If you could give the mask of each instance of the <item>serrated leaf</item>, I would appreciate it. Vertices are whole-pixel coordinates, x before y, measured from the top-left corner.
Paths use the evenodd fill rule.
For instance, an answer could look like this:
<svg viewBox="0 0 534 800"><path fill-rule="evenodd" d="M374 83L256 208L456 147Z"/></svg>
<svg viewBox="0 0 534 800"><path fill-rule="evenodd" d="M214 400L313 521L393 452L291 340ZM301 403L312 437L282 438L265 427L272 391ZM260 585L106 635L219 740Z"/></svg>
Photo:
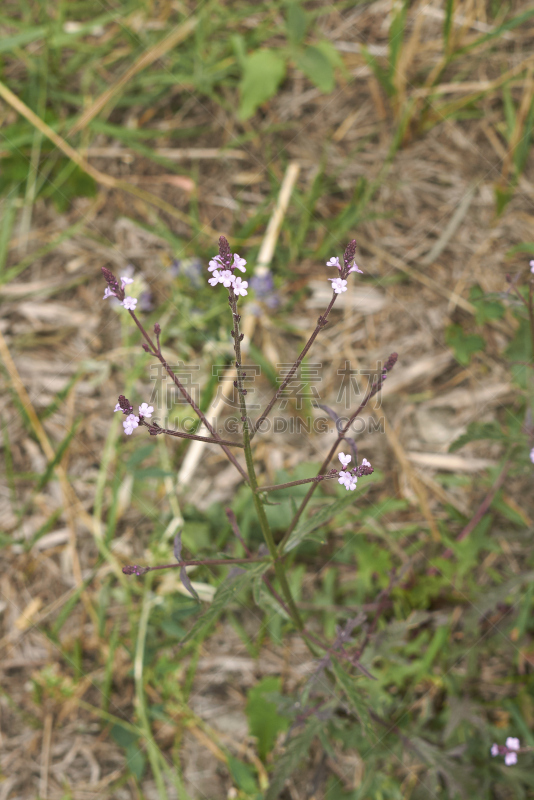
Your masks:
<svg viewBox="0 0 534 800"><path fill-rule="evenodd" d="M306 32L307 24L307 16L299 2L291 2L288 6L286 18L286 22L288 37L294 44L300 44L303 40Z"/></svg>
<svg viewBox="0 0 534 800"><path fill-rule="evenodd" d="M314 46L310 46L297 56L295 60L297 65L305 74L322 92L329 93L335 88L335 78L333 68L331 63L324 53L318 48Z"/></svg>
<svg viewBox="0 0 534 800"><path fill-rule="evenodd" d="M470 335L465 333L461 326L457 325L451 325L445 331L445 340L447 344L453 351L455 357L461 365L466 366L470 363L472 355L477 352L485 350L485 342L482 337L474 334Z"/></svg>
<svg viewBox="0 0 534 800"><path fill-rule="evenodd" d="M291 534L284 548L285 553L289 552L296 547L305 539L309 538L310 534L352 503L371 487L372 483L367 480L365 484L353 491L347 492L347 496L341 498L329 504L324 506L310 518L300 523Z"/></svg>
<svg viewBox="0 0 534 800"><path fill-rule="evenodd" d="M255 578L259 577L269 567L269 563L259 562L248 568L239 571L226 578L218 588L209 609L198 619L186 636L182 643L183 644L204 633L218 618L228 604L243 591L250 588Z"/></svg>
<svg viewBox="0 0 534 800"><path fill-rule="evenodd" d="M241 100L239 110L239 118L243 121L251 117L260 105L274 96L285 75L286 65L284 57L276 50L263 48L245 57L243 68L243 75L239 87Z"/></svg>
<svg viewBox="0 0 534 800"><path fill-rule="evenodd" d="M332 667L336 680L340 687L345 693L359 720L365 735L369 736L372 732L372 728L370 716L363 695L359 689L357 680L348 674L336 660L332 659Z"/></svg>
<svg viewBox="0 0 534 800"><path fill-rule="evenodd" d="M265 794L264 800L276 800L284 787L286 779L294 773L302 759L308 755L313 739L323 725L324 721L314 718L307 722L306 726L303 731L292 736L290 740L286 746L284 754L278 759L268 788Z"/></svg>
<svg viewBox="0 0 534 800"><path fill-rule="evenodd" d="M281 691L281 680L277 677L266 677L248 691L246 711L250 734L258 739L258 754L264 760L273 748L279 733L288 729L289 725L289 719L279 714L276 704L266 696L270 693Z"/></svg>

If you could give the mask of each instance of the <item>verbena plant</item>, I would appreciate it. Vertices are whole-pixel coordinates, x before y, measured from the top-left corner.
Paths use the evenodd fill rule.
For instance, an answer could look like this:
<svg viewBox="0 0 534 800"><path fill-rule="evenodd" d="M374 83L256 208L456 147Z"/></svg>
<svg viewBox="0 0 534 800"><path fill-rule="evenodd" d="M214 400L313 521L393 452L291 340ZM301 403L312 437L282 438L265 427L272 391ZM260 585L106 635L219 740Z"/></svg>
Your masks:
<svg viewBox="0 0 534 800"><path fill-rule="evenodd" d="M336 423L337 435L315 477L266 486L258 481L252 445L266 419L294 376L327 321L338 296L346 291L350 274L362 272L355 263L356 241L350 241L341 260L333 256L326 265L337 270L337 277L327 279L332 283L332 296L304 347L260 416L252 421L247 407L246 372L241 346L243 337L239 304L248 291L248 284L238 273L245 273L246 260L231 252L226 238L219 238L219 253L209 262L209 285L226 289L232 322L231 334L235 356L235 388L239 397L240 435L237 440L224 439L200 409L166 359L160 343L161 328L157 323L150 335L136 313L137 300L126 293L132 278L124 275L119 280L106 268L101 269L107 283L104 298L115 297L130 315L141 334L145 351L156 358L210 435L205 436L161 427L153 418L154 407L143 401L135 415L132 403L121 394L114 410L126 416L123 425L126 436L144 427L151 436L165 435L218 445L248 486L265 544L254 553L246 543L232 509L225 509L230 524L246 555L241 558L183 559L181 529L174 538L175 563L145 566L125 565L124 574L142 576L154 570L178 568L184 586L197 601L199 597L187 574L187 567L230 565L230 573L219 586L207 611L197 620L182 640L183 644L203 634L241 592L252 589L255 601L261 608L262 591L299 633L317 662L315 670L299 691L296 701L288 701L271 686L268 695L282 717L288 717L292 722L284 754L279 758L265 795L266 800L275 800L287 779L318 736L328 754L330 746L324 724L335 737L371 754L380 743L382 756L400 758L386 742L389 733L426 763L435 780L441 779L454 797L458 786L469 787L470 775L455 776L459 752L448 755L384 716L392 697L387 690L392 678L378 679L361 658L370 649L375 657L394 658L395 636L392 631L380 644L377 637L385 617L390 611L395 590L404 585L411 561L390 573L389 581L376 595L370 609L348 619L329 642L302 617L291 588L290 569L297 549L320 527L353 501L356 484L374 471L365 457L359 464L356 444L351 435L351 425L380 390L397 360L397 353L391 354L375 376L360 405L342 421L332 409L325 408ZM303 484L310 485L279 542L275 540L265 507L270 504L269 494ZM337 480L349 493L306 518L304 513L320 482ZM517 753L530 750L510 735L504 744L491 746L491 756L504 756L505 765L517 764ZM371 772L361 791L384 792L383 797L398 797L392 784L386 792L387 774L378 781ZM533 315L533 278L528 291L517 293L528 309L530 323ZM438 630L429 649L430 654L443 645L447 629ZM271 733L256 724L261 753ZM414 672L408 661L402 668L406 677ZM285 730L289 724L273 722L274 730ZM241 449L245 455L245 467L235 456ZM344 715L350 722L349 728L342 729L341 719ZM263 699L258 706L262 714L268 707ZM330 466L337 453L339 467ZM402 623L398 629L403 635L408 630ZM484 746L487 757L491 738ZM250 794L250 780L244 780Z"/></svg>

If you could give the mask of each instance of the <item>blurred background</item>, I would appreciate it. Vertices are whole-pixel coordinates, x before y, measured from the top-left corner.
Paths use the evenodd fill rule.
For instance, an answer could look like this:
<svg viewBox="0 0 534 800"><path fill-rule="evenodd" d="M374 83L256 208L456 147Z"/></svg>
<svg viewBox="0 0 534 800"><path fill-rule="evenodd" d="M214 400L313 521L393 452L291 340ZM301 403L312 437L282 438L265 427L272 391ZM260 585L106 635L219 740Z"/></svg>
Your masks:
<svg viewBox="0 0 534 800"><path fill-rule="evenodd" d="M347 2L138 0L3 0L0 15L0 345L3 470L0 485L0 799L221 798L534 798L533 755L525 751L511 768L489 754L492 743L518 736L523 747L534 746L533 521L532 322L524 307L534 250L534 165L530 146L534 121L534 10L529 3L469 0ZM342 416L361 402L369 373L395 351L400 359L354 439L375 470L345 507L297 551L289 578L306 623L332 641L337 627L355 618L354 643L378 617L361 662L376 680L357 674L353 690L335 700L309 685L318 665L268 595L239 597L183 648L180 643L229 570L198 568L190 572L203 604L185 593L176 570L127 579L122 565L169 563L179 527L187 559L244 555L223 511L231 507L249 548L257 552L262 537L240 476L216 447L150 436L140 428L127 438L114 408L119 394L154 405L159 422L191 428L191 412L169 388L126 311L103 297L102 266L135 279L129 288L148 331L159 321L167 360L189 378L203 411L222 422L236 415L226 377L233 358L226 290L207 286L207 267L221 233L248 263L249 295L242 301L248 361L256 370L247 399L263 408L312 331L331 295L327 262L356 238L359 269L350 279L285 402L272 412L281 426L255 438L255 454L262 485L314 476L334 436L329 409ZM268 517L279 541L303 492L299 486L276 495ZM342 486L323 483L313 502L344 496ZM311 695L322 712L298 715Z"/></svg>

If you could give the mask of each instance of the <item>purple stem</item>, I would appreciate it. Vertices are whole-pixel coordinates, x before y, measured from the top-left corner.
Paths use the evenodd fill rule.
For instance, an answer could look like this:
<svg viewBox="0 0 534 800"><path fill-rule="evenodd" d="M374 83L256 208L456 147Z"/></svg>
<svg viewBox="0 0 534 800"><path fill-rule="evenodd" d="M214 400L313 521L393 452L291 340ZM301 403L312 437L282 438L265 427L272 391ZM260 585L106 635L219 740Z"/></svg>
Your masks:
<svg viewBox="0 0 534 800"><path fill-rule="evenodd" d="M294 375L299 366L318 335L321 329L326 326L328 316L335 302L338 295L333 292L333 296L325 312L318 319L317 326L284 380L259 418L254 424L251 429L250 438L252 440L261 424L268 415L283 391Z"/></svg>
<svg viewBox="0 0 534 800"><path fill-rule="evenodd" d="M159 344L159 333L157 334L158 338L158 347L155 346L152 340L132 310L128 311L143 336L151 348L152 354L156 356L164 368L193 410L204 424L232 463L238 470L245 480L248 482L248 476L246 472L234 456L222 442L221 438L179 380L167 363L162 354Z"/></svg>
<svg viewBox="0 0 534 800"><path fill-rule="evenodd" d="M187 439L222 445L233 446L243 448L244 446L242 443L234 442L227 440L210 438L194 434L190 434L162 428L154 423L152 424L143 419L139 422L148 428L151 435L165 434L171 436Z"/></svg>
<svg viewBox="0 0 534 800"><path fill-rule="evenodd" d="M345 435L356 418L370 400L380 389L386 376L382 374L362 402L358 408L339 433L324 461L318 473L318 477L324 474L341 441L345 438ZM292 532L295 528L301 516L313 494L319 482L314 482L308 491L294 517L287 531L279 545L280 552L282 552L284 547ZM397 357L395 352L386 363L387 372L394 366ZM387 365L392 361L391 366L387 369Z"/></svg>

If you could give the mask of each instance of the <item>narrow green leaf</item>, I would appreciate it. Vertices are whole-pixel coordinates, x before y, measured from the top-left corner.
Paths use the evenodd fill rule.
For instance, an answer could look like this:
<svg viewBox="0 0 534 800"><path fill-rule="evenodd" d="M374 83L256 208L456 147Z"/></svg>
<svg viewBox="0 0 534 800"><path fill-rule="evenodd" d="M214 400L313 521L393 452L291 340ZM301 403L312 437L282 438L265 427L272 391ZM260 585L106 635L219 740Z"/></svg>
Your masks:
<svg viewBox="0 0 534 800"><path fill-rule="evenodd" d="M296 770L303 759L308 755L313 739L324 724L325 723L315 718L311 718L307 723L303 731L294 735L286 745L284 754L280 757L275 766L272 778L264 798L264 800L276 800L284 787L286 781Z"/></svg>
<svg viewBox="0 0 534 800"><path fill-rule="evenodd" d="M296 547L314 531L325 523L338 513L347 507L364 494L372 484L366 477L365 483L360 483L356 490L347 493L347 495L323 507L311 517L300 523L291 534L284 548L284 552L289 552Z"/></svg>
<svg viewBox="0 0 534 800"><path fill-rule="evenodd" d="M249 588L252 584L255 578L261 575L269 567L269 563L259 562L244 571L227 578L218 588L207 612L197 620L182 642L184 644L204 634L211 625L216 621L227 605L231 602L243 591Z"/></svg>
<svg viewBox="0 0 534 800"><path fill-rule="evenodd" d="M364 734L369 735L372 731L371 721L368 709L366 705L364 696L359 687L357 678L349 675L341 665L333 659L332 662L332 670L340 687L345 693L359 720Z"/></svg>

